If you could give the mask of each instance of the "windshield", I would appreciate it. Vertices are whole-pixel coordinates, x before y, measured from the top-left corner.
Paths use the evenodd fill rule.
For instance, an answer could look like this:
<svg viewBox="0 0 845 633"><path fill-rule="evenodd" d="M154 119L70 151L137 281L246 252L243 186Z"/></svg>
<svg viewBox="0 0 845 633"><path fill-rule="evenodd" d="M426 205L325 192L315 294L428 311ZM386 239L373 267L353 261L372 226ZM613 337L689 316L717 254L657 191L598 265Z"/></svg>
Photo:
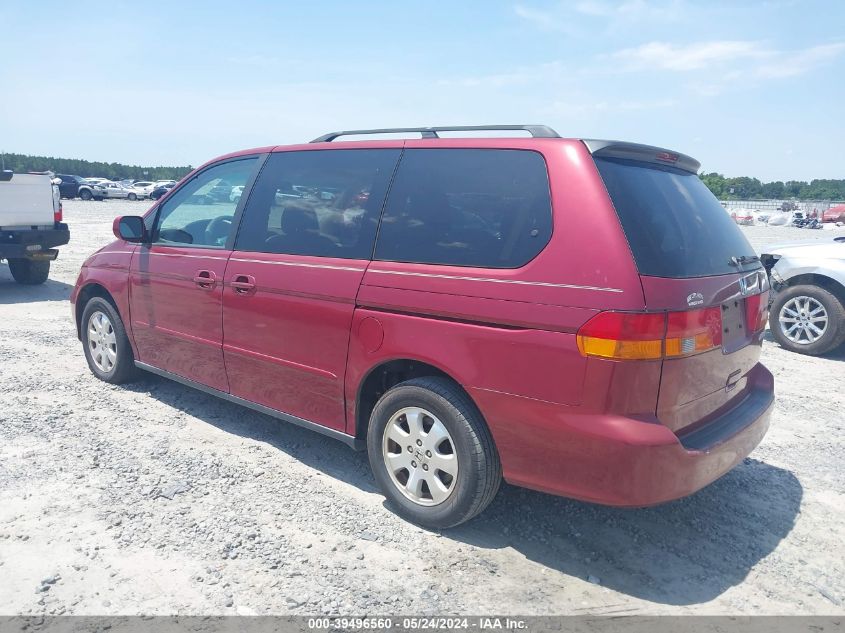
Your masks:
<svg viewBox="0 0 845 633"><path fill-rule="evenodd" d="M760 267L753 249L740 229L697 175L674 167L609 158L595 158L596 163L621 222L640 274L659 277L682 278L727 274Z"/></svg>

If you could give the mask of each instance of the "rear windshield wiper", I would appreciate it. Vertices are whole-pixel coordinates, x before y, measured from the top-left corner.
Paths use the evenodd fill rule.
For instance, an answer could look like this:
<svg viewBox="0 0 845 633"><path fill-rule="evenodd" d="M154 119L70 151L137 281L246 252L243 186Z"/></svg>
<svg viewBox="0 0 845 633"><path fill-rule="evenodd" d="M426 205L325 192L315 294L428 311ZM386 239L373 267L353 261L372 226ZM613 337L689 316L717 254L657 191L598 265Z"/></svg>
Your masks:
<svg viewBox="0 0 845 633"><path fill-rule="evenodd" d="M742 255L738 256L732 256L729 261L729 264L733 266L738 266L754 262L760 260L759 256L755 255Z"/></svg>

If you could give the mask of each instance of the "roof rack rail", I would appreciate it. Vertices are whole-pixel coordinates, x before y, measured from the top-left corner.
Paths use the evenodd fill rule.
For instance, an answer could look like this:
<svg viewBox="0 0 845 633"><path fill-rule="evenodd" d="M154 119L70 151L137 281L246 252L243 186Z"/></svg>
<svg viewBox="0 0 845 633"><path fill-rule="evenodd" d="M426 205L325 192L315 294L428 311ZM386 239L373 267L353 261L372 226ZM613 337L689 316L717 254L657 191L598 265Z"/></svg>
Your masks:
<svg viewBox="0 0 845 633"><path fill-rule="evenodd" d="M558 133L550 127L543 125L481 125L477 126L439 126L427 127L393 128L339 131L326 134L314 139L310 143L330 142L341 136L377 134L401 133L412 132L421 134L422 138L439 138L438 132L490 131L527 131L535 138L559 138Z"/></svg>

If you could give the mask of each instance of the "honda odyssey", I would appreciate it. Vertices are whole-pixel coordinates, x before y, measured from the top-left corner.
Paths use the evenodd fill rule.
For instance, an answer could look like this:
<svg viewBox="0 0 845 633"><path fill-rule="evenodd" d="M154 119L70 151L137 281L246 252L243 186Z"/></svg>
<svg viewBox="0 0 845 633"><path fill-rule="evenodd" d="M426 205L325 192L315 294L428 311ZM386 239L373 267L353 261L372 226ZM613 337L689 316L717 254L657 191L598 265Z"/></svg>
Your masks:
<svg viewBox="0 0 845 633"><path fill-rule="evenodd" d="M699 162L681 153L634 143L562 138L545 125L351 131L327 134L308 144L251 149L220 157L195 170L144 215L115 219L115 240L85 261L70 301L90 371L110 384L127 381L141 368L367 450L376 482L399 514L425 527L444 528L470 520L493 500L501 481L586 501L619 506L648 506L690 495L729 471L759 443L767 428L773 402L773 376L759 361L768 301L767 275L743 234L698 177ZM422 138L366 140L371 134L416 133ZM482 138L477 132L514 130L515 138ZM440 132L469 132L473 138L445 138ZM222 187L242 195L214 195Z"/></svg>

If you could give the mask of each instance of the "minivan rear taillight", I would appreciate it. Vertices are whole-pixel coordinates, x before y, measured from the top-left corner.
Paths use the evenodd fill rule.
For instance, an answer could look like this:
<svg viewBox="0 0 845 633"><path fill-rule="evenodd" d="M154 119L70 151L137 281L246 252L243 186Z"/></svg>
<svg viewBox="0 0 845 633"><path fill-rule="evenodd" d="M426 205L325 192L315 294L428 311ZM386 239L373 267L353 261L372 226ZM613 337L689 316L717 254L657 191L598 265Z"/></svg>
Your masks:
<svg viewBox="0 0 845 633"><path fill-rule="evenodd" d="M577 344L582 355L621 360L647 360L682 357L707 351L722 346L722 323L720 306L695 310L653 313L613 312L601 312L584 324L577 333Z"/></svg>
<svg viewBox="0 0 845 633"><path fill-rule="evenodd" d="M601 312L592 318L580 328L577 334L577 344L582 355L618 359L662 359L663 338L666 330L666 314L660 313Z"/></svg>
<svg viewBox="0 0 845 633"><path fill-rule="evenodd" d="M746 319L747 326L752 333L760 332L765 328L768 318L768 301L769 291L767 290L762 293L747 297L745 301Z"/></svg>
<svg viewBox="0 0 845 633"><path fill-rule="evenodd" d="M671 357L684 356L710 350L722 345L722 327L721 310L719 306L695 310L667 313L667 331L665 341L665 357Z"/></svg>

